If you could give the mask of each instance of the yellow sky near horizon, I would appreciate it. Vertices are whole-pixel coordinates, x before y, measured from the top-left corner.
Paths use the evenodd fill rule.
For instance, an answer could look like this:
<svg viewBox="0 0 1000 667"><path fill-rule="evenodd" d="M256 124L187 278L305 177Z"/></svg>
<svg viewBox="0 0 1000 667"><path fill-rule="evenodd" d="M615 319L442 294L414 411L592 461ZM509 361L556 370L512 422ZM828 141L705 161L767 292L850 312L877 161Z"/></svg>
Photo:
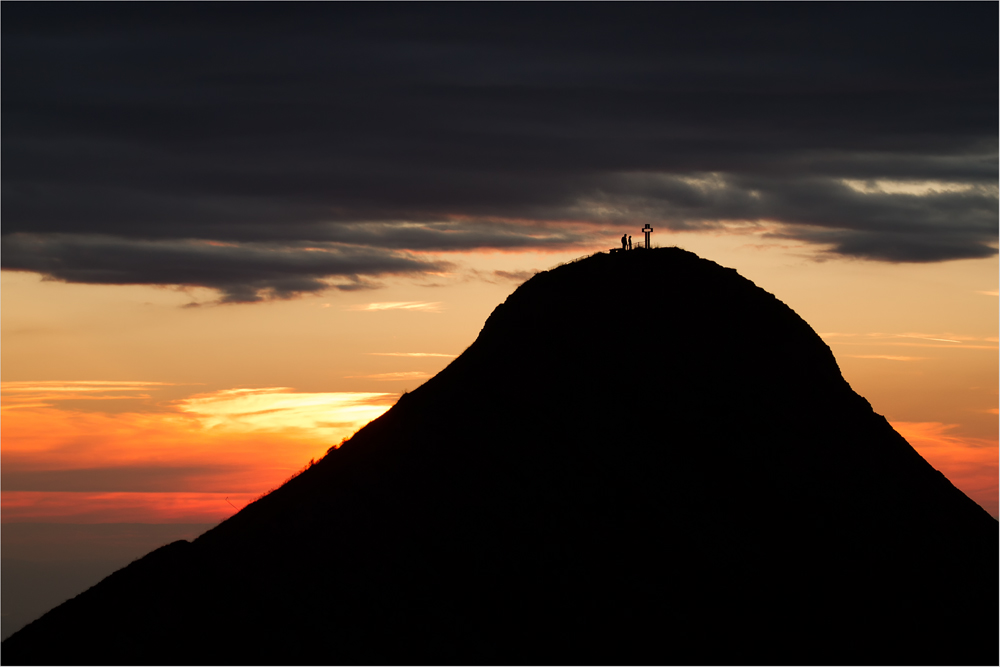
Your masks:
<svg viewBox="0 0 1000 667"><path fill-rule="evenodd" d="M440 370L472 343L489 314L526 276L588 253L471 253L446 255L455 271L418 280L386 279L381 289L323 293L286 301L233 305L206 305L213 297L207 290L75 285L44 281L34 274L2 272L3 468L31 472L31 488L3 489L2 521L77 521L215 522L274 486L390 406L404 389L413 389ZM796 310L832 348L846 379L935 466L997 517L998 258L907 265L820 258L813 249L758 234L720 233L654 234L654 243L680 246L740 272ZM113 469L126 466L140 470L130 487ZM640 290L622 297L626 305L656 299ZM61 470L100 469L89 476L68 478Z"/></svg>

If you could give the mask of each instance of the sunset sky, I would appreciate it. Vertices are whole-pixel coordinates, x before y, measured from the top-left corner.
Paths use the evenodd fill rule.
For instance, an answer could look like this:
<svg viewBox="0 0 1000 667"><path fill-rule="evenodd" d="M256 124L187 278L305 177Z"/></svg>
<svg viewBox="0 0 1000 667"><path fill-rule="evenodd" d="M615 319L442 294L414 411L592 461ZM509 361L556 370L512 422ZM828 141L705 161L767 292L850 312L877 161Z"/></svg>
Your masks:
<svg viewBox="0 0 1000 667"><path fill-rule="evenodd" d="M191 538L316 460L461 354L495 306L533 273L613 246L649 222L654 245L682 247L736 270L796 310L830 345L848 382L924 456L995 517L998 513L998 302L997 5L355 5L4 4L2 262L2 511L4 530L4 588L24 563L100 559L101 544L127 563L170 533L110 533L96 525L170 524ZM636 285L622 307L656 306L657 297ZM655 336L629 353L635 357L684 353L656 346ZM4 637L21 621L4 598Z"/></svg>

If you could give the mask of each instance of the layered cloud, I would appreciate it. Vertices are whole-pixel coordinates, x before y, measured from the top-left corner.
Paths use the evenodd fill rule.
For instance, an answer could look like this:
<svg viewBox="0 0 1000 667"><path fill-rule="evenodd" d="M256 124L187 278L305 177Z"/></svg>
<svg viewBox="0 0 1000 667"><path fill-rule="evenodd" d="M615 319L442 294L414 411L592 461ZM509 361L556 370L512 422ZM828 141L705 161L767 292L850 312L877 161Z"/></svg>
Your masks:
<svg viewBox="0 0 1000 667"><path fill-rule="evenodd" d="M932 262L994 255L997 246L996 7L991 5L717 6L713 5L459 6L396 5L385 8L329 5L239 7L195 6L69 7L57 13L32 5L8 7L3 25L3 266L73 282L194 285L215 288L227 302L280 298L327 289L371 288L379 276L441 271L442 266L421 253L478 250L600 249L626 229L650 223L658 230L754 230L807 242L822 254L892 262Z"/></svg>
<svg viewBox="0 0 1000 667"><path fill-rule="evenodd" d="M302 393L283 388L232 389L192 395L176 400L157 400L155 393L163 382L3 382L2 504L5 521L140 521L219 521L261 494L273 488L389 408L397 395L386 393ZM130 411L106 412L98 401L123 398L138 401ZM81 394L94 401L82 407L78 402Z"/></svg>

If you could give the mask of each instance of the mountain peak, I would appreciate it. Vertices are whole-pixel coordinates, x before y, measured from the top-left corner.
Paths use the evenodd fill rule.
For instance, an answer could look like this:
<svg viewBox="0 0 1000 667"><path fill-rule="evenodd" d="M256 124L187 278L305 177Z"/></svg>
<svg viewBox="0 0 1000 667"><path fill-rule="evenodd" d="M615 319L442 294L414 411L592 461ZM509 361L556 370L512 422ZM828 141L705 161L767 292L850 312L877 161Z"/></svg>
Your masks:
<svg viewBox="0 0 1000 667"><path fill-rule="evenodd" d="M534 663L975 663L996 661L994 587L997 556L997 523L921 458L843 379L831 351L804 321L776 298L731 270L674 247L591 256L533 276L494 310L475 342L446 368L302 474L193 542L170 545L133 564L10 637L2 646L8 662Z"/></svg>

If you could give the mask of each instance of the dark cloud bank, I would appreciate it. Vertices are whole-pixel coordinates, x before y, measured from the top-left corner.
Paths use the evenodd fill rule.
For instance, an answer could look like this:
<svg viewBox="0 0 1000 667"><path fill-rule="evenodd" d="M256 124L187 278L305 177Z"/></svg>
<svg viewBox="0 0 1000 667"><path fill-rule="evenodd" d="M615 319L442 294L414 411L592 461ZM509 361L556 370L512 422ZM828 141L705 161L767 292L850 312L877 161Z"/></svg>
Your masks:
<svg viewBox="0 0 1000 667"><path fill-rule="evenodd" d="M380 276L441 270L417 250L603 247L625 227L697 229L735 221L767 221L784 234L838 255L894 262L925 262L992 256L997 244L997 4L515 4L104 4L11 3L3 5L2 188L3 268L38 272L60 280L89 283L200 285L218 289L229 302L369 286ZM898 183L938 183L920 195L899 190Z"/></svg>

